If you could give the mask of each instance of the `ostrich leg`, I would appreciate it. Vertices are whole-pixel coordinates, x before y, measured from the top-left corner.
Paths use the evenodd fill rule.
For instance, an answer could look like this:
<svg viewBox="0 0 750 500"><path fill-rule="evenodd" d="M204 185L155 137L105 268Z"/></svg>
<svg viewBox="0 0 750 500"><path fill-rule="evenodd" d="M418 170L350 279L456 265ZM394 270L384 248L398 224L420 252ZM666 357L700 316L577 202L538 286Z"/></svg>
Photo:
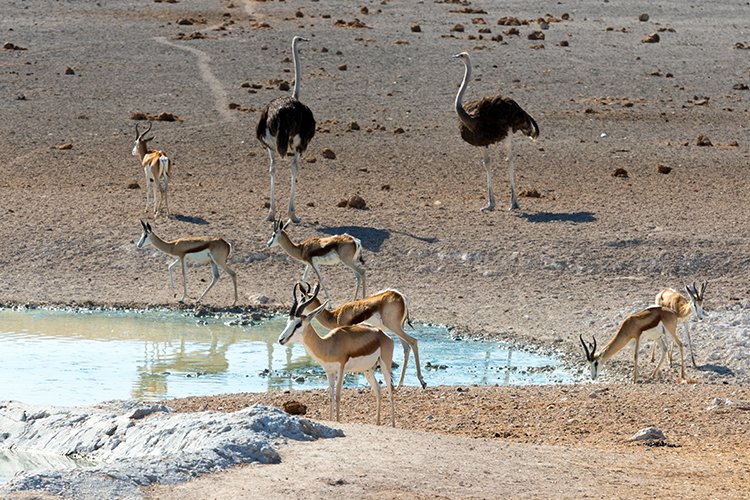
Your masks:
<svg viewBox="0 0 750 500"><path fill-rule="evenodd" d="M506 160L508 163L508 175L511 192L511 200L509 210L517 210L520 208L516 196L516 187L514 167L514 156L512 152L512 139L511 135L508 135L505 140L505 148Z"/></svg>
<svg viewBox="0 0 750 500"><path fill-rule="evenodd" d="M299 152L295 152L291 164L291 186L289 203L288 210L288 215L291 220L296 224L300 223L300 219L295 215L295 209L294 200L296 189L296 182L298 171L298 164L300 157Z"/></svg>
<svg viewBox="0 0 750 500"><path fill-rule="evenodd" d="M494 210L495 206L495 198L493 190L492 168L491 161L489 153L489 148L484 148L483 164L486 170L487 180L487 194L488 202L486 206L481 209L482 212L488 212Z"/></svg>
<svg viewBox="0 0 750 500"><path fill-rule="evenodd" d="M275 221L275 196L276 166L275 157L271 148L267 148L270 162L269 171L271 179L270 192L270 204L269 213L267 217L268 221Z"/></svg>

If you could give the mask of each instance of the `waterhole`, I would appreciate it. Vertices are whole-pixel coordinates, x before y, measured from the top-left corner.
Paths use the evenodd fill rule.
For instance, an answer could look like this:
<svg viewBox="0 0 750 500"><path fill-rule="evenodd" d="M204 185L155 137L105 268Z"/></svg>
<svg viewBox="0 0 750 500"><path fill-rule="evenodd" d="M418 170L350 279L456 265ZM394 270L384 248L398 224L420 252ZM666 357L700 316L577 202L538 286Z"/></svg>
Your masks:
<svg viewBox="0 0 750 500"><path fill-rule="evenodd" d="M256 322L246 317L197 317L191 313L176 311L76 311L42 309L18 310L0 309L0 381L0 400L18 400L30 404L86 405L112 399L160 400L197 395L280 390L298 390L327 387L324 371L306 354L303 345L280 346L277 340L287 321L281 317ZM573 379L557 359L514 347L506 343L455 339L446 327L416 323L410 333L418 339L424 378L428 385L508 385L566 383ZM418 385L413 356L409 362L405 384ZM364 377L351 375L344 382L350 386L367 386ZM393 372L398 377L404 356L397 340L394 361L400 365Z"/></svg>
<svg viewBox="0 0 750 500"><path fill-rule="evenodd" d="M250 316L198 317L192 313L173 311L114 311L33 309L23 310L0 309L0 400L18 400L26 403L65 406L88 405L112 399L163 400L184 396L279 390L299 390L328 387L324 372L306 353L302 345L280 346L277 340L287 321L282 317L254 321ZM424 378L428 385L504 385L569 383L573 376L563 368L559 360L504 343L453 338L447 327L416 323L410 333L418 339ZM0 450L0 483L7 481L18 471L29 472L77 467L82 465L66 458ZM406 385L418 385L412 355L405 380ZM367 386L364 376L348 375L345 382L346 386ZM396 344L394 375L399 376L403 355L398 340Z"/></svg>

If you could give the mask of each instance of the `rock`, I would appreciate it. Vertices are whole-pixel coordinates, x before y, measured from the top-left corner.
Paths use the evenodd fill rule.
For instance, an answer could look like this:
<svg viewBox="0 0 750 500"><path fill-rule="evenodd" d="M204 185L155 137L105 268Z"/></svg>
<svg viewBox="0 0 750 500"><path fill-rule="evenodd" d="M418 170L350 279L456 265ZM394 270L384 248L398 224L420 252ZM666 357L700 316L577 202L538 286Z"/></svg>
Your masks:
<svg viewBox="0 0 750 500"><path fill-rule="evenodd" d="M525 189L520 191L519 195L520 197L533 198L541 198L541 193L540 195L539 191L534 188L528 188L530 189Z"/></svg>
<svg viewBox="0 0 750 500"><path fill-rule="evenodd" d="M337 69L341 71L346 71L348 68L347 64L342 64L338 66Z"/></svg>
<svg viewBox="0 0 750 500"><path fill-rule="evenodd" d="M287 401L282 404L282 409L287 413L291 415L305 415L307 411L306 405L294 400L290 401Z"/></svg>
<svg viewBox="0 0 750 500"><path fill-rule="evenodd" d="M347 130L350 131L355 131L360 130L360 128L359 124L355 121L351 122L347 125Z"/></svg>
<svg viewBox="0 0 750 500"><path fill-rule="evenodd" d="M669 174L672 170L672 168L664 165L662 165L661 164L657 166L657 172L661 174Z"/></svg>
<svg viewBox="0 0 750 500"><path fill-rule="evenodd" d="M299 18L303 18L304 17L304 13L301 10L297 9L299 10L295 11L295 17Z"/></svg>
<svg viewBox="0 0 750 500"><path fill-rule="evenodd" d="M651 426L640 430L628 440L633 441L641 441L658 440L662 440L666 439L666 438L662 430L656 427Z"/></svg>
<svg viewBox="0 0 750 500"><path fill-rule="evenodd" d="M331 149L327 148L325 148L321 153L321 154L325 159L329 159L331 160L336 159L336 155Z"/></svg>
<svg viewBox="0 0 750 500"><path fill-rule="evenodd" d="M60 150L69 150L73 148L73 144L69 143L65 143L57 145L57 149Z"/></svg>
<svg viewBox="0 0 750 500"><path fill-rule="evenodd" d="M418 33L422 31L420 25L415 24L410 27L411 31L411 32Z"/></svg>
<svg viewBox="0 0 750 500"><path fill-rule="evenodd" d="M278 89L282 91L286 91L290 90L290 85L288 82L284 81L283 81L278 84Z"/></svg>
<svg viewBox="0 0 750 500"><path fill-rule="evenodd" d="M611 175L614 177L627 178L629 177L628 172L623 168L619 167L615 169Z"/></svg>
<svg viewBox="0 0 750 500"><path fill-rule="evenodd" d="M66 67L64 73L66 75L75 75L75 73L74 69L70 67Z"/></svg>
<svg viewBox="0 0 750 500"><path fill-rule="evenodd" d="M369 10L367 6L362 6L360 10L360 13L364 15L368 15L369 14Z"/></svg>
<svg viewBox="0 0 750 500"><path fill-rule="evenodd" d="M463 25L459 23L453 26L450 31L453 32L464 32L465 29Z"/></svg>
<svg viewBox="0 0 750 500"><path fill-rule="evenodd" d="M365 200L359 195L355 194L356 195L352 195L347 199L341 200L337 205L338 207L347 208L352 208L361 210L365 210L367 208Z"/></svg>
<svg viewBox="0 0 750 500"><path fill-rule="evenodd" d="M750 90L750 87L746 84L742 83L738 83L733 85L733 90Z"/></svg>
<svg viewBox="0 0 750 500"><path fill-rule="evenodd" d="M527 38L530 40L544 40L545 36L543 32L541 31L534 31L528 34Z"/></svg>
<svg viewBox="0 0 750 500"><path fill-rule="evenodd" d="M658 43L660 40L658 33L653 33L648 35L647 35L642 39L642 43Z"/></svg>
<svg viewBox="0 0 750 500"><path fill-rule="evenodd" d="M398 127L394 129L393 133L396 134L402 134L406 131L401 127Z"/></svg>
<svg viewBox="0 0 750 500"><path fill-rule="evenodd" d="M650 18L650 17L648 13L643 13L639 15L639 21L643 22L647 22Z"/></svg>
<svg viewBox="0 0 750 500"><path fill-rule="evenodd" d="M126 187L128 189L140 189L139 183L135 181L131 181Z"/></svg>
<svg viewBox="0 0 750 500"><path fill-rule="evenodd" d="M701 134L697 136L696 141L696 145L698 146L705 147L709 147L713 146L713 145L709 138L705 136Z"/></svg>
<svg viewBox="0 0 750 500"><path fill-rule="evenodd" d="M565 40L561 40L558 44L559 46L564 47L568 47L569 45L569 41Z"/></svg>
<svg viewBox="0 0 750 500"><path fill-rule="evenodd" d="M194 24L192 20L187 18L181 18L177 20L176 24L183 26L190 26Z"/></svg>
<svg viewBox="0 0 750 500"><path fill-rule="evenodd" d="M172 113L166 112L161 112L155 117L153 118L157 121L160 121L173 122L177 120L177 116Z"/></svg>

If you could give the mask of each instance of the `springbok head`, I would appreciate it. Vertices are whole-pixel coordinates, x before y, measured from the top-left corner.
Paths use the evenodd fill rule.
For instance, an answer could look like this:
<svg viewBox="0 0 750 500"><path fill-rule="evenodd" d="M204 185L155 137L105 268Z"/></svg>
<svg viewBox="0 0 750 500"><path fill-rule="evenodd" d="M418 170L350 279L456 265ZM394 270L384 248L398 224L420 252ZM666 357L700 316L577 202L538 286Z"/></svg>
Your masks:
<svg viewBox="0 0 750 500"><path fill-rule="evenodd" d="M146 245L151 243L150 237L152 233L152 229L149 223L147 223L142 220L140 221L142 228L143 232L141 237L137 244L137 248L141 249Z"/></svg>
<svg viewBox="0 0 750 500"><path fill-rule="evenodd" d="M278 341L282 345L295 341L306 325L325 307L325 303L314 310L307 315L304 315L305 308L316 298L320 288L320 284L317 284L311 297L298 304L297 295L297 291L301 284L297 283L293 289L293 301L290 310L287 325L280 335Z"/></svg>
<svg viewBox="0 0 750 500"><path fill-rule="evenodd" d="M583 346L585 352L586 358L590 368L591 372L591 376L592 380L597 378L600 366L598 357L596 355L596 341L595 337L592 337L594 343L590 343L587 347L587 343L583 340L582 335L579 335L579 338Z"/></svg>
<svg viewBox="0 0 750 500"><path fill-rule="evenodd" d="M702 283L699 291L694 281L691 285L684 285L690 299L692 310L697 319L702 320L707 314L703 308L703 305L705 290L707 286L707 282Z"/></svg>
<svg viewBox="0 0 750 500"><path fill-rule="evenodd" d="M135 125L136 137L133 150L132 151L132 156L137 156L138 154L139 147L142 147L145 151L148 142L153 140L155 136L153 136L146 138L145 135L150 131L152 126L152 122L148 121L148 128L144 132L140 133L139 131L138 124Z"/></svg>
<svg viewBox="0 0 750 500"><path fill-rule="evenodd" d="M278 241L281 234L286 228L290 224L291 220L289 220L285 223L283 223L280 218L279 220L273 220L273 233L271 237L267 243L267 247L270 248L280 243Z"/></svg>

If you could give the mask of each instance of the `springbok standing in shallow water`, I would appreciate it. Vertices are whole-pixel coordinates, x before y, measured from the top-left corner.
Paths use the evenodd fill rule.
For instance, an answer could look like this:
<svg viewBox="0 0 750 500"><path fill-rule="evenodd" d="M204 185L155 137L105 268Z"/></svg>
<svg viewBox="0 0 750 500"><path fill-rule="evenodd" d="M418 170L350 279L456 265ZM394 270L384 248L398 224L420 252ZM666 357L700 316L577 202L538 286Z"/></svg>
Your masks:
<svg viewBox="0 0 750 500"><path fill-rule="evenodd" d="M703 305L707 283L703 281L699 291L696 287L695 281L691 285L685 285L685 289L688 295L689 300L677 291L670 288L666 288L659 292L655 299L655 304L673 311L677 314L677 320L684 323L693 368L697 368L689 330L689 320L693 314L698 320L702 320L706 314ZM670 342L668 353L670 365L672 361L672 346ZM655 353L655 344L653 345L651 358L653 362Z"/></svg>
<svg viewBox="0 0 750 500"><path fill-rule="evenodd" d="M148 142L153 140L154 136L146 138L145 135L151 130L152 122L148 122L148 128L143 133L139 133L138 124L135 125L136 133L136 137L134 146L132 152L133 156L138 156L141 164L144 169L144 174L146 182L146 204L144 212L148 212L150 195L153 194L153 199L154 207L153 212L156 216L161 210L163 205L168 216L169 214L168 199L168 185L172 171L172 162L162 150L148 150ZM157 192L159 195L159 201L157 205Z"/></svg>
<svg viewBox="0 0 750 500"><path fill-rule="evenodd" d="M288 216L294 223L299 223L300 219L296 216L294 201L299 160L314 136L316 124L312 111L305 105L299 101L299 97L301 73L298 52L298 43L310 41L295 35L292 42L292 54L294 66L294 86L291 96L278 97L270 102L262 111L256 127L256 137L267 149L270 162L269 171L271 179L270 207L267 219L272 222L275 218L275 196L276 162L274 151L283 159L289 150L293 150L294 154L291 164L291 186L288 210Z"/></svg>
<svg viewBox="0 0 750 500"><path fill-rule="evenodd" d="M323 309L315 318L325 327L331 329L343 326L365 323L380 329L388 329L399 337L404 351L404 361L399 381L397 387L402 387L409 357L409 352L413 349L416 365L417 377L423 389L427 386L422 377L417 340L404 331L403 327L405 322L412 326L409 316L407 299L402 293L392 289L388 289L365 298L344 304L333 310ZM306 309L311 310L318 308L322 303L312 294L310 284L300 283L299 287L303 295L303 301L309 301Z"/></svg>
<svg viewBox="0 0 750 500"><path fill-rule="evenodd" d="M212 281L196 302L200 302L203 298L219 279L219 267L229 274L234 284L234 306L237 301L237 288L236 273L228 266L227 261L231 252L231 246L224 238L216 237L189 236L170 241L163 240L154 233L149 223L141 222L143 233L137 244L137 248L142 248L149 243L162 252L176 258L168 267L170 279L170 288L176 298L176 292L173 277L173 269L177 264L181 264L182 270L184 292L180 302L184 302L187 295L186 263L191 262L202 264L211 264L212 270Z"/></svg>
<svg viewBox="0 0 750 500"><path fill-rule="evenodd" d="M357 282L354 297L355 301L361 285L363 298L365 294L365 270L358 264L365 264L361 254L361 244L360 240L347 234L338 235L327 237L311 237L298 244L293 243L285 231L291 221L284 223L279 220L274 222L273 233L266 246L271 248L277 245L281 246L291 257L306 264L302 279L303 282L307 281L309 270L313 269L324 292L327 300L331 300L319 270L319 265L332 265L341 262L350 268L354 272Z"/></svg>
<svg viewBox="0 0 750 500"><path fill-rule="evenodd" d="M392 339L381 330L367 325L357 325L335 328L322 338L318 335L310 323L325 307L325 302L308 314L304 314L305 309L317 296L320 286L316 285L313 295L305 301L298 305L296 294L297 283L293 291L293 301L287 325L280 335L278 340L281 345L297 340L302 342L306 350L325 370L329 386L330 410L330 419L333 419L335 401L336 420L340 422L340 409L341 391L344 377L347 372L363 372L376 397L377 411L376 423L380 425L381 398L380 387L373 373L379 364L390 399L391 413L391 426L395 426L393 387L391 369L394 345Z"/></svg>
<svg viewBox="0 0 750 500"><path fill-rule="evenodd" d="M498 95L484 97L462 103L463 97L471 76L471 62L468 52L462 52L452 57L461 59L465 65L465 72L463 81L455 99L455 109L460 121L460 131L462 139L471 145L484 148L483 162L487 176L487 188L488 204L480 210L486 212L495 209L495 199L492 183L492 170L489 152L489 146L504 141L511 193L510 209L515 210L519 208L516 195L515 177L511 143L511 139L513 132L520 131L532 139L536 139L539 134L539 127L533 118L528 114L512 99Z"/></svg>
<svg viewBox="0 0 750 500"><path fill-rule="evenodd" d="M596 379L604 364L619 351L631 344L634 346L634 360L633 383L637 383L638 361L638 354L639 346L642 341L659 341L662 348L662 353L659 361L651 376L655 377L663 362L667 351L665 338L667 331L679 348L681 359L681 378L685 379L683 346L676 333L677 316L673 311L655 305L626 317L617 332L600 351L596 353L596 339L588 346L580 334L579 337L582 344L590 367L592 379Z"/></svg>

